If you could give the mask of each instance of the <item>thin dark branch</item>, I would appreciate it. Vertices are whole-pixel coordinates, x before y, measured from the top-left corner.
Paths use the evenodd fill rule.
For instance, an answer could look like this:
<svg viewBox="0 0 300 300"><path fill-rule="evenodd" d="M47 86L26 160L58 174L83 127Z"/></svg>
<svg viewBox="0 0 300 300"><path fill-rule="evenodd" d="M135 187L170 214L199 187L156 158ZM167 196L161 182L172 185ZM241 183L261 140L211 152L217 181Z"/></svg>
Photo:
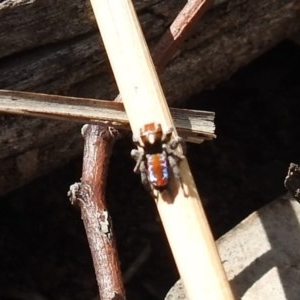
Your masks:
<svg viewBox="0 0 300 300"><path fill-rule="evenodd" d="M213 0L192 0L187 2L174 21L171 25L168 31L166 32L155 46L152 53L153 60L158 71L162 71L170 61L173 57L179 50L184 41L193 30L197 22L200 18L209 8L213 4Z"/></svg>

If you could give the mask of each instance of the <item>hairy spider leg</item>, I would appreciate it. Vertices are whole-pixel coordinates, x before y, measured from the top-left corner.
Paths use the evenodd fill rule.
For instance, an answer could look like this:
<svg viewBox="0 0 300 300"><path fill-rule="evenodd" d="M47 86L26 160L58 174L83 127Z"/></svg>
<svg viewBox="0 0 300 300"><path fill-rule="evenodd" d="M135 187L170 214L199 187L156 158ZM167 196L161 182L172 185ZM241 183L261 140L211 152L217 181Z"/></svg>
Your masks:
<svg viewBox="0 0 300 300"><path fill-rule="evenodd" d="M141 181L143 185L146 189L146 190L152 194L151 184L150 183L148 178L148 174L145 162L143 160L140 164L140 168L139 169L141 176Z"/></svg>
<svg viewBox="0 0 300 300"><path fill-rule="evenodd" d="M181 160L185 158L185 156L178 151L176 149L178 145L181 142L176 141L177 144L175 148L174 147L173 149L174 145L172 146L169 144L163 144L162 146L163 150L167 153L168 156L172 156L176 158L178 159L176 160Z"/></svg>
<svg viewBox="0 0 300 300"><path fill-rule="evenodd" d="M140 169L141 164L144 158L144 152L143 150L133 149L131 151L131 156L136 160L136 164L133 171L136 173L138 173Z"/></svg>
<svg viewBox="0 0 300 300"><path fill-rule="evenodd" d="M180 171L177 161L174 156L169 155L168 158L168 160L170 167L172 170L174 177L179 181L182 188L183 188L183 183L182 178L180 172Z"/></svg>
<svg viewBox="0 0 300 300"><path fill-rule="evenodd" d="M173 128L171 127L165 132L164 132L161 139L162 143L168 143L170 141L173 130Z"/></svg>

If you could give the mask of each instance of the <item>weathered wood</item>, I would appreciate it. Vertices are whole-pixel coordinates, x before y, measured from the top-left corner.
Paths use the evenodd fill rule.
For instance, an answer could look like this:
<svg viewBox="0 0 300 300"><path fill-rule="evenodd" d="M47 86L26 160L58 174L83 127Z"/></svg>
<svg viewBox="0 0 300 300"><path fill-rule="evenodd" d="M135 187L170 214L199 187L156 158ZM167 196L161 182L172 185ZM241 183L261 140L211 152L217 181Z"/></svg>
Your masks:
<svg viewBox="0 0 300 300"><path fill-rule="evenodd" d="M280 197L252 214L223 236L217 242L220 255L229 280L236 295L236 299L249 300L256 300L271 299L275 300L298 299L300 291L299 278L300 250L300 205L288 194ZM187 300L181 281L178 281L169 292L164 300Z"/></svg>
<svg viewBox="0 0 300 300"><path fill-rule="evenodd" d="M0 88L51 93L103 99L115 98L117 91L107 60L106 55L100 42L89 2L81 0L41 0L8 0L0 2ZM186 43L182 51L169 65L161 76L163 87L169 103L184 100L206 87L210 87L232 75L238 68L246 64L282 40L300 30L299 0L223 0L214 2L213 8L207 13L199 23L198 29ZM77 125L36 119L24 118L0 117L0 141L1 157L0 194L3 194L54 168L81 152L79 131ZM168 1L140 0L135 3L143 29L150 44L154 44L167 28L183 6L185 1L172 0ZM23 161L27 151L31 153L25 161L32 165L30 173L17 161ZM9 155L3 152L7 148L11 149ZM36 151L37 155L33 155L31 151Z"/></svg>
<svg viewBox="0 0 300 300"><path fill-rule="evenodd" d="M106 126L112 126L117 129L130 130L128 119L122 102L93 99L53 95L37 93L22 92L7 90L0 90L0 112L28 116L34 116L52 119L60 119L84 123L102 124ZM181 137L185 138L188 142L201 143L205 140L210 140L215 137L214 112L201 111L195 110L170 108L171 114L173 119Z"/></svg>
<svg viewBox="0 0 300 300"><path fill-rule="evenodd" d="M37 91L56 93L84 93L85 96L105 99L116 95L117 91L107 64L102 44L99 51L99 40L88 1L27 1L10 1L3 2L0 8L0 55L7 58L0 61L0 88ZM183 51L169 66L162 76L165 91L170 102L179 101L194 93L199 92L203 87L207 87L227 78L241 66L246 64L284 38L289 36L300 28L299 7L299 0L271 0L260 1L234 0L232 1L219 1L199 23L199 28L187 42ZM136 2L142 26L151 45L167 28L182 6L178 1L144 1ZM93 80L88 80L96 75L97 88ZM20 29L12 31L12 26Z"/></svg>
<svg viewBox="0 0 300 300"><path fill-rule="evenodd" d="M80 126L71 122L52 121L50 122L38 118L20 117L16 118L7 116L0 116L1 130L1 142L0 161L0 194L2 195L27 183L38 176L43 175L69 161L82 151L83 142L79 134L80 130Z"/></svg>

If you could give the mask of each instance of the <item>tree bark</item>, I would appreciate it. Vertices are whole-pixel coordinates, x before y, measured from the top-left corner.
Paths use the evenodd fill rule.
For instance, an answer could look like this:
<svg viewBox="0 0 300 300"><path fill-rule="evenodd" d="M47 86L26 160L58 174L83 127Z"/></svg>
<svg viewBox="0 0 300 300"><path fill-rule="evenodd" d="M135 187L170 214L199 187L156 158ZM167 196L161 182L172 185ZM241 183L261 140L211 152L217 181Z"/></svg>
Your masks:
<svg viewBox="0 0 300 300"><path fill-rule="evenodd" d="M8 0L0 2L0 88L31 91L105 99L113 99L118 93L96 26L89 2L80 0L17 0ZM223 0L214 2L211 9L200 21L196 30L160 76L165 93L170 104L183 102L190 96L214 85L230 77L234 72L284 39L293 35L300 30L300 6L298 0ZM82 151L82 145L78 127L71 123L26 118L2 116L0 120L0 194L4 194L53 169L71 159ZM145 35L151 48L165 31L183 6L185 1L172 0L168 1L136 0L135 4Z"/></svg>

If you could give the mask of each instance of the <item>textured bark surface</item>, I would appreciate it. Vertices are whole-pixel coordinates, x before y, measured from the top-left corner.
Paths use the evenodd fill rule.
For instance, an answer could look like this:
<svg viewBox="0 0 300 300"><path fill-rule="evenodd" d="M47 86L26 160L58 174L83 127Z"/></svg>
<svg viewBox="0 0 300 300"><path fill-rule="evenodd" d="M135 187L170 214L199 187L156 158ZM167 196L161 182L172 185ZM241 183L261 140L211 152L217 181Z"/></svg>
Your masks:
<svg viewBox="0 0 300 300"><path fill-rule="evenodd" d="M113 233L111 217L108 211L105 194L106 194L106 183L109 162L114 142L118 134L118 130L110 131L107 127L94 125L86 126L82 129L85 142L84 149L83 168L81 182L72 185L68 194L72 203L78 205L81 210L81 217L83 221L93 261L95 273L99 290L99 295L102 300L113 300L111 299L126 300L125 291L123 283L115 240Z"/></svg>
<svg viewBox="0 0 300 300"><path fill-rule="evenodd" d="M7 0L0 2L0 88L32 91L100 98L115 98L117 91L97 30L89 3L81 0L72 1L34 0ZM200 22L195 32L185 44L181 52L175 57L161 76L162 83L170 104L184 101L190 96L229 77L238 69L269 49L283 39L292 35L300 29L299 1L293 0L260 1L234 0L230 1L216 1L212 8ZM26 118L1 116L0 121L0 164L1 168L0 185L0 195L24 184L37 176L45 173L78 155L82 149L78 127L73 124ZM171 0L167 1L141 0L134 1L141 23L150 46L154 44L168 27L186 1Z"/></svg>

